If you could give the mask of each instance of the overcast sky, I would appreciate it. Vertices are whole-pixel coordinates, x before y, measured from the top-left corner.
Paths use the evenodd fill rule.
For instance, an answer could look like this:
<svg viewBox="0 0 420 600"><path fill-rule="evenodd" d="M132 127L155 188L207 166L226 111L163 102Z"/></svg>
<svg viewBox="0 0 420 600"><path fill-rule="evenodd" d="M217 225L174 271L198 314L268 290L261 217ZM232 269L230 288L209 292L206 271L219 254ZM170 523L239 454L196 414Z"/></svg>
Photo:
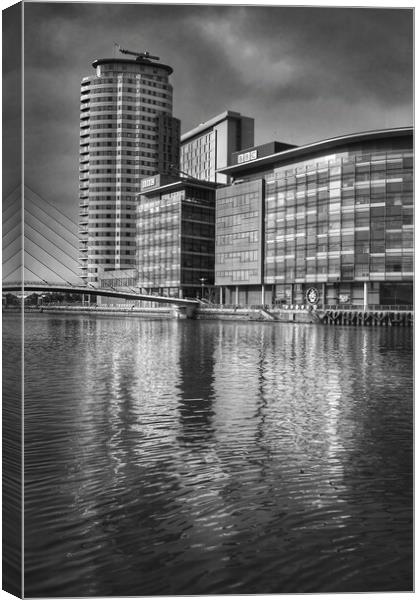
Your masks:
<svg viewBox="0 0 420 600"><path fill-rule="evenodd" d="M229 108L255 119L256 144L276 140L297 144L303 144L337 135L380 128L412 125L412 11L408 9L263 7L72 3L25 3L25 182L37 193L61 207L76 220L78 208L78 160L80 79L93 72L91 64L94 59L113 56L113 42L138 51L148 50L174 69L171 81L174 88L174 116L180 118L183 132Z"/></svg>

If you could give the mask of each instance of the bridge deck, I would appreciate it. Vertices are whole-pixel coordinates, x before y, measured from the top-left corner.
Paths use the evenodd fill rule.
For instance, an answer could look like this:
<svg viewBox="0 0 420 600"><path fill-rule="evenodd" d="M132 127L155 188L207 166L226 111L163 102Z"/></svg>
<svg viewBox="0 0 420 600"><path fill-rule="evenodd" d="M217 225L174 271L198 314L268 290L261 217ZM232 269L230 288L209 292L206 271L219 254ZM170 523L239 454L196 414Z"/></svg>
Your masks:
<svg viewBox="0 0 420 600"><path fill-rule="evenodd" d="M115 298L135 300L162 303L173 304L181 306L196 306L199 304L198 300L177 298L163 296L142 294L131 291L128 292L109 288L97 288L89 286L80 286L53 284L21 283L4 283L2 287L3 293L12 292L55 292L68 293L85 294Z"/></svg>

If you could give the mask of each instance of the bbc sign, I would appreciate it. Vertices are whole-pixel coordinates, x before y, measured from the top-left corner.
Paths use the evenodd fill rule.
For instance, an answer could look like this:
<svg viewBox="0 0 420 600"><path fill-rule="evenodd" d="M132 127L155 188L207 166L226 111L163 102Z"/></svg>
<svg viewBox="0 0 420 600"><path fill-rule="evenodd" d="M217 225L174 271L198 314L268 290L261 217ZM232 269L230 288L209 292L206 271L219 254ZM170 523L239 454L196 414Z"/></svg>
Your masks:
<svg viewBox="0 0 420 600"><path fill-rule="evenodd" d="M257 150L253 150L253 151L246 152L238 155L238 164L252 160L256 159L257 157Z"/></svg>
<svg viewBox="0 0 420 600"><path fill-rule="evenodd" d="M144 188L150 187L155 185L155 177L150 177L152 178L148 178L141 181L141 189L146 189Z"/></svg>

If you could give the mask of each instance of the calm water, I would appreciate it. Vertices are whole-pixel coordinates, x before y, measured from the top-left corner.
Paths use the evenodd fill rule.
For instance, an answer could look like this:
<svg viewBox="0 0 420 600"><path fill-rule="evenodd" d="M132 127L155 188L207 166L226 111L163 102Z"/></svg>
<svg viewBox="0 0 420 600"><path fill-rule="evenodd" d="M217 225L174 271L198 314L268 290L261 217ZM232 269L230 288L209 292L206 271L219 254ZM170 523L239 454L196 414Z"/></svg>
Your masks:
<svg viewBox="0 0 420 600"><path fill-rule="evenodd" d="M27 316L25 336L25 457L25 558L26 596L150 595L412 590L412 330L396 328L354 328L261 323L167 321L43 314ZM10 315L3 324L5 366L15 370L16 352L12 339L18 320Z"/></svg>

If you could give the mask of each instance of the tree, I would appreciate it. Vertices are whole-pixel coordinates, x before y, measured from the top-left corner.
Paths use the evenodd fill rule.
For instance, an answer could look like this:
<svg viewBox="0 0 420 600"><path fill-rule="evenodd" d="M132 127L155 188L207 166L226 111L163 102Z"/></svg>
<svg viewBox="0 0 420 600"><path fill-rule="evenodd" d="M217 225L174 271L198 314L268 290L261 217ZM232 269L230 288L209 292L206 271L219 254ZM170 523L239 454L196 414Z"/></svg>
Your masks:
<svg viewBox="0 0 420 600"><path fill-rule="evenodd" d="M38 295L37 293L33 293L26 297L25 302L26 305L37 305L38 301Z"/></svg>
<svg viewBox="0 0 420 600"><path fill-rule="evenodd" d="M18 306L21 304L20 299L15 296L14 294L10 293L6 293L5 296L5 306Z"/></svg>

